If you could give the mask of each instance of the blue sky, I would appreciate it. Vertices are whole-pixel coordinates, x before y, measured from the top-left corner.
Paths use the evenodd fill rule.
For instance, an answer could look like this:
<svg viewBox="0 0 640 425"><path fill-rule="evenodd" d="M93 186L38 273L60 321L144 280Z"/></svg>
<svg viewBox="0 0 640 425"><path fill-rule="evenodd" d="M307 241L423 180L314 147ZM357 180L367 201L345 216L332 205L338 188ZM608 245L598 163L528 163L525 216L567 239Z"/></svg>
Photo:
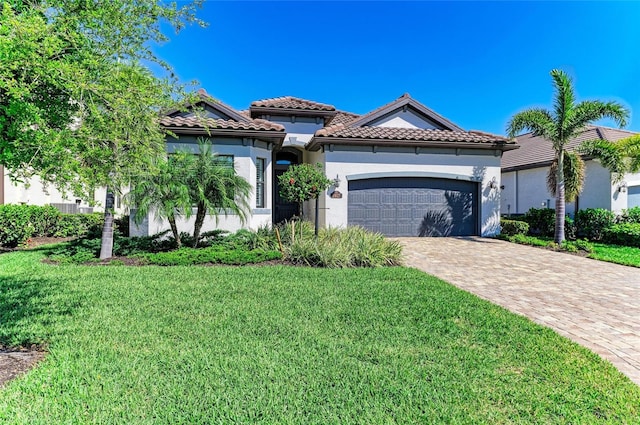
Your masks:
<svg viewBox="0 0 640 425"><path fill-rule="evenodd" d="M504 134L507 121L516 112L533 106L551 107L552 91L549 71L554 68L563 69L573 77L579 100L594 99L619 101L632 111L628 129L640 132L640 2L437 2L425 1L397 2L289 1L283 2L207 1L198 16L209 23L208 28L191 27L171 37L170 42L155 49L159 56L170 63L181 81L196 80L214 97L238 109L246 109L252 100L289 95L331 104L339 109L362 114L393 100L406 92L419 101L464 128Z"/></svg>

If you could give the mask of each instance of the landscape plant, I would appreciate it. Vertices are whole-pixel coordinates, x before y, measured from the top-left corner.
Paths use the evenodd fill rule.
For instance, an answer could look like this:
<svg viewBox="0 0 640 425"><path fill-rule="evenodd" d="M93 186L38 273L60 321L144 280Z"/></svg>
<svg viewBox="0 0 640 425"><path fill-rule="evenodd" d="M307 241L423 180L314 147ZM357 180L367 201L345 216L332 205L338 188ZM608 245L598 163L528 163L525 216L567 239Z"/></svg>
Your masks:
<svg viewBox="0 0 640 425"><path fill-rule="evenodd" d="M567 143L583 132L588 124L603 118L610 118L616 121L618 125L624 126L629 115L628 111L617 102L587 101L576 103L572 81L565 72L555 69L551 71L555 94L553 110L534 108L520 112L513 116L507 126L508 137L515 137L524 130L530 130L534 136L542 137L551 143L554 151L554 166L549 169L552 174L547 181L555 183L549 190L556 199L555 212L554 241L559 244L565 239L565 200L578 194L581 189L580 179L576 179L577 172L566 173L566 167L572 165L577 166L582 161L579 156L566 151ZM567 192L565 174L572 176L571 184Z"/></svg>
<svg viewBox="0 0 640 425"><path fill-rule="evenodd" d="M322 164L318 163L314 165L310 164L300 164L289 167L288 170L278 177L281 196L288 201L298 203L299 210L302 218L304 218L303 209L303 203L308 200L315 199L315 234L318 234L319 221L318 206L318 197L331 185L331 181L326 176L323 169Z"/></svg>
<svg viewBox="0 0 640 425"><path fill-rule="evenodd" d="M214 217L217 223L220 215L226 216L233 214L238 217L241 223L245 224L247 216L252 187L243 177L237 174L233 163L223 162L213 150L212 145L209 141L200 141L198 146L199 152L195 155L182 155L188 159L182 166L188 170L187 177L187 182L192 204L196 206L196 211L193 234L194 249L198 244L203 223L207 215Z"/></svg>
<svg viewBox="0 0 640 425"><path fill-rule="evenodd" d="M160 156L158 165L150 171L142 172L133 178L131 184L131 189L127 195L127 201L132 206L133 220L138 226L153 211L157 220L166 219L169 223L171 231L178 248L182 246L180 234L177 225L176 218L182 216L188 219L192 214L192 201L187 180L191 171L189 167L191 163L189 154L183 153L178 153L170 160Z"/></svg>
<svg viewBox="0 0 640 425"><path fill-rule="evenodd" d="M199 22L193 13L200 2L165 2L158 0L120 0L98 1L66 0L11 0L0 4L0 150L0 162L14 180L24 180L36 175L46 184L51 184L64 193L71 192L80 198L93 202L93 192L98 187L107 187L101 257L110 257L112 248L113 230L112 201L115 193L129 184L131 177L142 170L150 170L165 150L165 133L160 124L160 110L175 105L175 100L185 92L167 65L152 52L153 45L167 40L165 34L167 26L178 30L190 23ZM148 69L154 65L154 74Z"/></svg>

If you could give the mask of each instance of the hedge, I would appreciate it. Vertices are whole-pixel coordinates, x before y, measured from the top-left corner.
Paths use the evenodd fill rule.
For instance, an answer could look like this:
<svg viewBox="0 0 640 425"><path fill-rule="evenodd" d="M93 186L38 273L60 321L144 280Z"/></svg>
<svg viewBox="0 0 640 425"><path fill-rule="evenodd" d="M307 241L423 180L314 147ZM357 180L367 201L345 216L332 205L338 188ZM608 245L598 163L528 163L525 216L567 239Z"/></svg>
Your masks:
<svg viewBox="0 0 640 425"><path fill-rule="evenodd" d="M621 245L635 247L640 247L640 223L620 223L611 226L603 231L602 241L606 243Z"/></svg>
<svg viewBox="0 0 640 425"><path fill-rule="evenodd" d="M519 234L526 235L529 231L529 225L527 222L514 220L505 219L501 219L501 234L509 236L514 236Z"/></svg>
<svg viewBox="0 0 640 425"><path fill-rule="evenodd" d="M26 243L30 237L69 237L82 236L94 232L98 232L102 225L103 217L101 213L83 214L62 214L55 208L51 206L19 205L8 204L0 206L0 245L7 247L14 247Z"/></svg>

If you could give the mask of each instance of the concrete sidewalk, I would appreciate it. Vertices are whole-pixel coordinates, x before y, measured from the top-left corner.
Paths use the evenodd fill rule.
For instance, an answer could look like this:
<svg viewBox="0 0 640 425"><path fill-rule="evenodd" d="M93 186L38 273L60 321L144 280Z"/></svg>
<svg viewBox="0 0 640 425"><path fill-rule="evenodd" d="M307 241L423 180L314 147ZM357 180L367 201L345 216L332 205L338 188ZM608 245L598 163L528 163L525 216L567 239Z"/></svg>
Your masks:
<svg viewBox="0 0 640 425"><path fill-rule="evenodd" d="M633 381L640 385L640 269L598 261L567 254L485 238L467 237L463 238L397 238L403 245L407 264L447 281L458 287L550 328L593 351L612 363Z"/></svg>

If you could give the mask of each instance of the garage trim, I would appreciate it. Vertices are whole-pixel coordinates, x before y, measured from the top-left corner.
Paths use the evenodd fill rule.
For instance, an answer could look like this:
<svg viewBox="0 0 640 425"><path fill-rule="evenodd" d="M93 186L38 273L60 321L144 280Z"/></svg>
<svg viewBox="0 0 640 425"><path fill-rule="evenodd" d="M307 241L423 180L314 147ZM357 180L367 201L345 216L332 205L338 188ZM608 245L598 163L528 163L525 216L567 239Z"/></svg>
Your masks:
<svg viewBox="0 0 640 425"><path fill-rule="evenodd" d="M462 180L474 182L481 182L480 178L473 176L451 173L447 173L424 171L400 171L396 172L389 172L367 173L351 175L345 175L347 181L357 180L372 179L391 177L395 177L436 178L443 179Z"/></svg>

